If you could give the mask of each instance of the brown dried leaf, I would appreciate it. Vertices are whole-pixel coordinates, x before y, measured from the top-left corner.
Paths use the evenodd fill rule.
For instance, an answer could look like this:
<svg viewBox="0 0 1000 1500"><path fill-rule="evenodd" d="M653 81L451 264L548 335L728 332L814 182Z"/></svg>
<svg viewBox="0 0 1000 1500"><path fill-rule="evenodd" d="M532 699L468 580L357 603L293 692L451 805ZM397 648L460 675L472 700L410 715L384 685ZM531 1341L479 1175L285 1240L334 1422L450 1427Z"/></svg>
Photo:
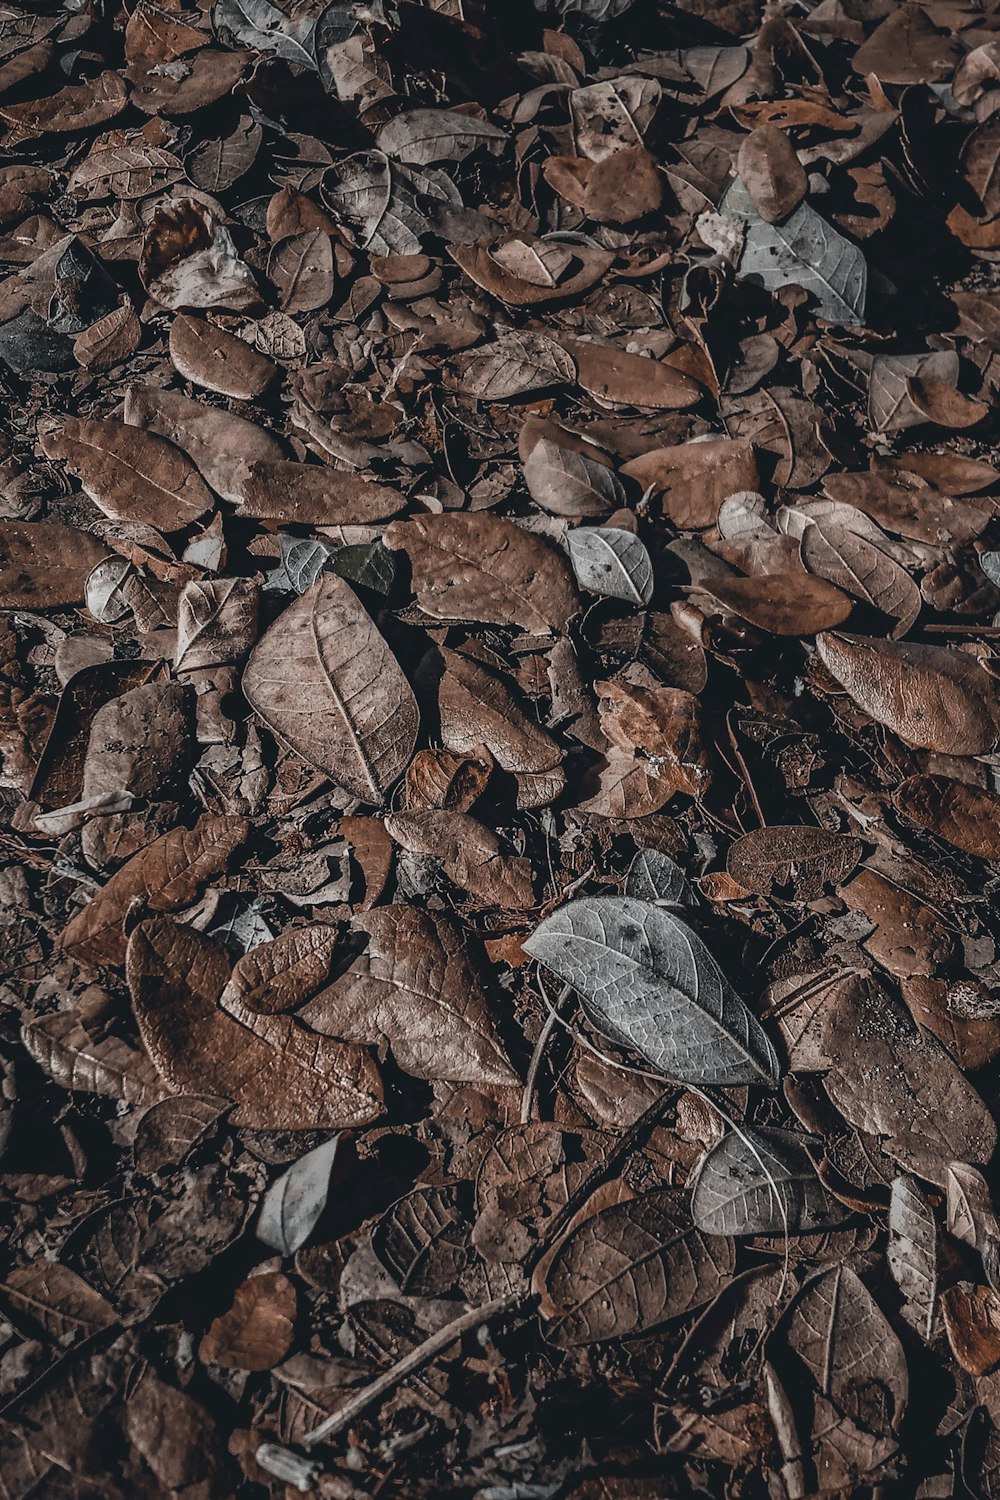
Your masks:
<svg viewBox="0 0 1000 1500"><path fill-rule="evenodd" d="M562 753L556 742L525 712L505 682L465 655L441 648L446 670L439 686L439 714L442 739L449 750L474 754L484 744L500 768L516 776L518 788L517 805L521 808L541 806L554 800L564 788L565 778L561 768Z"/></svg>
<svg viewBox="0 0 1000 1500"><path fill-rule="evenodd" d="M66 1349L111 1327L117 1322L117 1315L110 1303L67 1266L51 1261L38 1261L33 1264L12 1270L0 1288L0 1297L18 1326L26 1329L30 1337L37 1333Z"/></svg>
<svg viewBox="0 0 1000 1500"><path fill-rule="evenodd" d="M241 488L240 511L243 516L311 526L330 526L364 524L388 519L404 508L403 496L395 489L361 476L314 464L301 464L290 460L251 462Z"/></svg>
<svg viewBox="0 0 1000 1500"><path fill-rule="evenodd" d="M417 1077L456 1082L511 1085L519 1081L505 1055L484 993L469 959L462 931L446 918L409 906L395 905L371 911L353 921L356 932L368 939L367 949L348 972L306 1006L301 1017L316 1030L352 1041L388 1044L401 1068Z"/></svg>
<svg viewBox="0 0 1000 1500"><path fill-rule="evenodd" d="M171 830L141 850L122 866L67 925L60 938L61 946L81 962L119 964L124 963L127 939L122 927L135 902L157 912L175 911L193 903L203 885L225 870L233 853L247 840L250 825L245 818L205 814L192 831L181 828Z"/></svg>
<svg viewBox="0 0 1000 1500"><path fill-rule="evenodd" d="M258 944L237 961L220 1002L227 1009L241 1008L258 1014L273 1015L293 1010L313 996L329 979L338 940L338 927L322 923L312 923L288 929L272 941Z"/></svg>
<svg viewBox="0 0 1000 1500"><path fill-rule="evenodd" d="M237 1288L231 1307L212 1322L200 1342L198 1353L202 1362L237 1370L262 1371L271 1369L285 1358L292 1346L297 1314L297 1296L293 1283L281 1273L265 1272L250 1277Z"/></svg>
<svg viewBox="0 0 1000 1500"><path fill-rule="evenodd" d="M705 587L719 603L760 629L779 636L812 635L844 622L851 613L853 606L851 599L825 579L797 573L770 573L753 577L713 578L705 581Z"/></svg>
<svg viewBox="0 0 1000 1500"><path fill-rule="evenodd" d="M167 533L178 531L202 517L213 505L213 497L189 457L165 439L110 418L82 419L66 418L60 430L44 436L41 445L47 457L63 461L95 504L111 519L145 522Z"/></svg>
<svg viewBox="0 0 1000 1500"><path fill-rule="evenodd" d="M248 343L205 319L182 314L175 317L170 327L169 352L174 366L182 377L205 389L242 400L249 400L266 392L278 378L279 370L272 360L259 353Z"/></svg>
<svg viewBox="0 0 1000 1500"><path fill-rule="evenodd" d="M452 882L480 903L515 910L535 906L531 860L503 855L499 840L492 830L466 814L452 811L429 810L395 812L386 818L386 828L393 839L411 853L429 856L441 861L443 871Z"/></svg>
<svg viewBox="0 0 1000 1500"><path fill-rule="evenodd" d="M685 410L701 400L702 390L697 382L670 363L627 352L614 346L567 338L563 345L576 364L578 385L601 404L614 406L621 405L660 410Z"/></svg>
<svg viewBox="0 0 1000 1500"><path fill-rule="evenodd" d="M243 693L264 722L303 758L361 800L376 805L404 771L414 750L420 714L412 691L389 648L347 582L328 573L279 617L254 650L242 678Z"/></svg>
<svg viewBox="0 0 1000 1500"><path fill-rule="evenodd" d="M733 844L727 858L727 869L730 876L746 889L767 897L781 895L799 901L812 901L819 897L828 884L839 885L861 860L863 846L860 839L814 827L789 825L771 825L748 833Z"/></svg>
<svg viewBox="0 0 1000 1500"><path fill-rule="evenodd" d="M711 1300L731 1276L735 1266L735 1247L730 1237L704 1236L692 1226L684 1194L666 1187L605 1208L585 1219L560 1245L548 1267L545 1290L553 1309L545 1333L556 1344L572 1346L646 1332Z"/></svg>
<svg viewBox="0 0 1000 1500"><path fill-rule="evenodd" d="M571 569L563 556L544 540L506 519L486 513L444 513L391 524L384 535L387 546L407 552L413 569L414 586L420 607L435 618L512 625L544 635L564 631L579 607Z"/></svg>
<svg viewBox="0 0 1000 1500"><path fill-rule="evenodd" d="M160 916L141 923L129 938L126 972L142 1040L162 1077L178 1092L215 1094L234 1101L233 1123L255 1130L343 1129L371 1123L382 1111L382 1091L378 1070L366 1049L321 1039L288 1016L256 1014L229 994L227 1011L219 1003L230 977L230 965L223 949L191 929Z"/></svg>
<svg viewBox="0 0 1000 1500"><path fill-rule="evenodd" d="M0 592L5 608L55 608L80 604L84 601L88 576L96 566L109 556L107 548L96 538L85 532L52 522L0 520Z"/></svg>
<svg viewBox="0 0 1000 1500"><path fill-rule="evenodd" d="M910 822L932 833L968 854L983 859L1000 858L1000 797L996 793L946 776L932 775L916 775L902 782L893 794L893 806Z"/></svg>
<svg viewBox="0 0 1000 1500"><path fill-rule="evenodd" d="M1000 1364L1000 1295L990 1287L961 1283L947 1289L942 1295L941 1304L945 1327L953 1353L963 1369L976 1376L987 1374Z"/></svg>
<svg viewBox="0 0 1000 1500"><path fill-rule="evenodd" d="M754 129L741 143L737 159L737 170L761 217L768 223L778 223L789 215L803 199L807 190L807 175L785 131L769 122Z"/></svg>
<svg viewBox="0 0 1000 1500"><path fill-rule="evenodd" d="M997 713L1000 708L996 681L967 653L935 646L905 642L871 640L851 635L820 634L817 638L818 653L825 667L866 714L912 745L958 756L984 755L995 747L1000 736Z"/></svg>

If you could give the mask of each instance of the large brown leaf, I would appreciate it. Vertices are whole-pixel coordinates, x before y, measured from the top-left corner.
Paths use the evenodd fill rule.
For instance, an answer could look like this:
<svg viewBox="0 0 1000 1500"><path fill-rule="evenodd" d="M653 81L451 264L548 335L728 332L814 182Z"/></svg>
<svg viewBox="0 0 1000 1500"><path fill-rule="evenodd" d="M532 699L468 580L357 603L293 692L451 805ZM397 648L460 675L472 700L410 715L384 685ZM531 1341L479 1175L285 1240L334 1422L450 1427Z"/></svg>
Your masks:
<svg viewBox="0 0 1000 1500"><path fill-rule="evenodd" d="M176 911L192 903L203 885L225 870L234 851L247 840L249 823L242 817L205 815L191 832L183 828L173 829L139 851L108 880L65 928L60 939L62 947L79 960L89 963L123 964L127 945L122 923L137 900L145 904L149 910L159 912Z"/></svg>
<svg viewBox="0 0 1000 1500"><path fill-rule="evenodd" d="M368 523L387 519L399 513L405 502L399 491L357 475L314 464L302 464L289 460L251 462L241 494L240 514L251 517L314 526L331 526Z"/></svg>
<svg viewBox="0 0 1000 1500"><path fill-rule="evenodd" d="M509 625L544 634L562 631L579 608L572 572L564 557L545 541L504 518L485 513L444 513L391 524L385 535L387 546L407 552L412 566L415 591L421 608L436 618Z"/></svg>
<svg viewBox="0 0 1000 1500"><path fill-rule="evenodd" d="M897 810L909 821L941 838L966 853L984 859L1000 858L1000 797L994 792L942 775L917 775L904 780L892 796Z"/></svg>
<svg viewBox="0 0 1000 1500"><path fill-rule="evenodd" d="M280 371L272 360L253 349L250 344L203 318L182 314L174 318L169 335L169 351L172 362L181 376L202 388L239 399L246 400L260 395L276 382Z"/></svg>
<svg viewBox="0 0 1000 1500"><path fill-rule="evenodd" d="M642 1333L711 1300L731 1276L735 1266L735 1247L730 1237L702 1235L691 1222L685 1194L665 1187L602 1209L583 1220L558 1249L547 1270L545 1289L551 1315L545 1332L554 1343L571 1346Z"/></svg>
<svg viewBox="0 0 1000 1500"><path fill-rule="evenodd" d="M370 1124L382 1111L382 1089L377 1067L366 1049L320 1038L288 1016L259 1014L245 1007L229 992L226 1010L219 1003L231 973L226 951L202 935L163 916L143 921L129 938L126 972L141 1037L161 1076L177 1092L214 1094L234 1100L233 1122L258 1130L339 1129Z"/></svg>
<svg viewBox="0 0 1000 1500"><path fill-rule="evenodd" d="M440 860L443 871L457 886L481 903L508 909L527 908L534 905L532 870L530 860L503 855L497 834L468 814L438 809L394 812L386 818L386 827L392 838L410 852Z"/></svg>
<svg viewBox="0 0 1000 1500"><path fill-rule="evenodd" d="M409 906L396 905L372 910L355 919L355 930L369 940L366 950L347 973L315 998L301 1013L304 1020L319 1031L351 1041L389 1044L401 1068L419 1078L511 1086L519 1081L504 1052L482 987L467 954L467 943L460 929L446 918Z"/></svg>
<svg viewBox="0 0 1000 1500"><path fill-rule="evenodd" d="M169 534L193 523L213 506L213 497L190 457L166 439L110 418L81 419L67 418L59 431L45 435L40 442L47 457L63 461L80 482L85 492L110 519L145 522Z"/></svg>
<svg viewBox="0 0 1000 1500"><path fill-rule="evenodd" d="M781 636L811 635L844 622L853 608L851 598L825 579L802 573L774 573L748 577L716 578L708 580L705 586L714 598L731 611L760 629Z"/></svg>
<svg viewBox="0 0 1000 1500"><path fill-rule="evenodd" d="M0 595L4 608L55 608L84 602L88 574L109 555L102 543L85 532L51 522L1 520L0 525Z"/></svg>
<svg viewBox="0 0 1000 1500"><path fill-rule="evenodd" d="M695 405L703 394L700 386L680 369L666 362L627 352L614 346L584 340L566 339L563 345L576 363L578 385L603 404L635 406L663 410L683 410Z"/></svg>
<svg viewBox="0 0 1000 1500"><path fill-rule="evenodd" d="M667 515L678 527L701 529L715 524L721 504L729 495L743 491L757 491L760 482L754 449L749 442L727 438L681 444L673 447L655 448L632 459L624 465L622 472L646 489L651 488L660 499Z"/></svg>
<svg viewBox="0 0 1000 1500"><path fill-rule="evenodd" d="M213 490L225 500L240 502L251 463L286 459L287 446L271 433L240 415L190 399L178 392L145 386L132 386L125 395L124 416L128 424L159 435L184 450Z"/></svg>
<svg viewBox="0 0 1000 1500"><path fill-rule="evenodd" d="M912 745L958 756L986 754L996 746L999 736L1000 685L971 656L961 651L915 643L868 639L857 636L825 633L817 636L817 647L824 666L865 713Z"/></svg>
<svg viewBox="0 0 1000 1500"><path fill-rule="evenodd" d="M326 574L279 617L253 651L241 681L245 697L264 722L308 762L364 802L378 804L405 769L414 750L419 724L419 711L412 690L384 639L348 584L336 575Z"/></svg>

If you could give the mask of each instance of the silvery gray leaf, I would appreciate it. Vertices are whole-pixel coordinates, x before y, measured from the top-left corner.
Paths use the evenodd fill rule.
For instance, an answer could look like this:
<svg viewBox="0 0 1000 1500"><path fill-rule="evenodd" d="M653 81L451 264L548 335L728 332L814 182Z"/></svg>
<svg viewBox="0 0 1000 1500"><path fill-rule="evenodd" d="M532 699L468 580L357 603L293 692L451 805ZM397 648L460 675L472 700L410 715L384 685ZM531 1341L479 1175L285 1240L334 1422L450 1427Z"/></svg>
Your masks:
<svg viewBox="0 0 1000 1500"><path fill-rule="evenodd" d="M434 163L463 160L481 146L495 153L502 149L507 137L503 130L489 122L449 110L424 108L405 111L383 125L377 133L376 142L379 149L397 160L411 165L424 166Z"/></svg>
<svg viewBox="0 0 1000 1500"><path fill-rule="evenodd" d="M280 564L268 574L265 589L269 591L292 591L301 596L314 585L322 573L331 569L338 550L334 545L316 538L299 538L283 533L279 536Z"/></svg>
<svg viewBox="0 0 1000 1500"><path fill-rule="evenodd" d="M330 1175L336 1155L340 1138L338 1134L303 1156L285 1171L268 1189L262 1202L257 1225L257 1236L265 1245L283 1255L291 1255L305 1243L321 1216L327 1201Z"/></svg>
<svg viewBox="0 0 1000 1500"><path fill-rule="evenodd" d="M653 849L639 849L630 866L626 880L625 895L636 899L668 906L698 907L698 897L686 874L676 862L663 852Z"/></svg>
<svg viewBox="0 0 1000 1500"><path fill-rule="evenodd" d="M816 315L836 324L855 325L863 322L867 280L867 265L862 251L829 225L808 203L803 203L779 225L768 224L759 214L741 179L736 178L724 195L718 209L725 215L745 220L746 236L736 275L757 280L769 291L779 291L791 283L800 286L814 297Z"/></svg>
<svg viewBox="0 0 1000 1500"><path fill-rule="evenodd" d="M547 918L524 944L526 951L579 993L590 1021L607 1037L638 1052L652 1066L668 1076L688 1083L729 1087L745 1083L775 1087L779 1077L778 1057L764 1030L729 983L700 937L665 909L627 896L603 896L574 900Z"/></svg>
<svg viewBox="0 0 1000 1500"><path fill-rule="evenodd" d="M229 32L244 45L264 53L276 55L293 64L316 71L313 41L316 24L315 17L303 16L297 22L269 0L216 0L212 15L213 26L216 32Z"/></svg>
<svg viewBox="0 0 1000 1500"><path fill-rule="evenodd" d="M979 565L986 576L992 583L1000 585L1000 551L988 551L978 554L977 558Z"/></svg>
<svg viewBox="0 0 1000 1500"><path fill-rule="evenodd" d="M729 1132L703 1159L693 1188L691 1209L694 1224L705 1233L734 1236L814 1232L841 1224L847 1216L843 1207L826 1192L801 1141L791 1133L777 1130L746 1130Z"/></svg>
<svg viewBox="0 0 1000 1500"><path fill-rule="evenodd" d="M640 538L631 532L609 527L581 528L568 532L567 542L570 558L578 583L589 592L641 605L648 604L653 592L653 571L648 551Z"/></svg>
<svg viewBox="0 0 1000 1500"><path fill-rule="evenodd" d="M903 1315L927 1343L931 1340L937 1291L937 1230L933 1209L920 1183L911 1174L901 1174L892 1182L889 1211L887 1259L891 1273L904 1297Z"/></svg>

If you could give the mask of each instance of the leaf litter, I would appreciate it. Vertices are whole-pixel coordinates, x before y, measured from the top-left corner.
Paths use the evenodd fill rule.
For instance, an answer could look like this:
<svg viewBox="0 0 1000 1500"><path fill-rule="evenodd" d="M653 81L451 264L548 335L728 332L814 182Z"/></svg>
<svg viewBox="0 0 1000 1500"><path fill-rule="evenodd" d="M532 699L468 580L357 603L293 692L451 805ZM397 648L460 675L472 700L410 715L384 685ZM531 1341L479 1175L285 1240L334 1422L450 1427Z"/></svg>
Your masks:
<svg viewBox="0 0 1000 1500"><path fill-rule="evenodd" d="M999 14L995 5L534 0L523 5L266 0L101 4L0 9L0 732L1 1062L0 1464L3 1494L525 1497L1000 1495L999 884L1000 611Z"/></svg>

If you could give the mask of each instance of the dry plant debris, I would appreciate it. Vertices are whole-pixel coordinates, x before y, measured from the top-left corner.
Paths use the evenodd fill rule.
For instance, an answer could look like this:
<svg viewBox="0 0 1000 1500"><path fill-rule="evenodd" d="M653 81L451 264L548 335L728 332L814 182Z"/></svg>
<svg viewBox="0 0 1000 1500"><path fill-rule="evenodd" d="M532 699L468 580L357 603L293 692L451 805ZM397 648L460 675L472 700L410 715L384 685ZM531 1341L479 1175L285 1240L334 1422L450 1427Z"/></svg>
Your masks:
<svg viewBox="0 0 1000 1500"><path fill-rule="evenodd" d="M1000 1497L1000 917L1000 5L990 0L31 0L0 6L0 1223L0 1497L4 1500L224 1500L310 1491L325 1500L590 1500Z"/></svg>

